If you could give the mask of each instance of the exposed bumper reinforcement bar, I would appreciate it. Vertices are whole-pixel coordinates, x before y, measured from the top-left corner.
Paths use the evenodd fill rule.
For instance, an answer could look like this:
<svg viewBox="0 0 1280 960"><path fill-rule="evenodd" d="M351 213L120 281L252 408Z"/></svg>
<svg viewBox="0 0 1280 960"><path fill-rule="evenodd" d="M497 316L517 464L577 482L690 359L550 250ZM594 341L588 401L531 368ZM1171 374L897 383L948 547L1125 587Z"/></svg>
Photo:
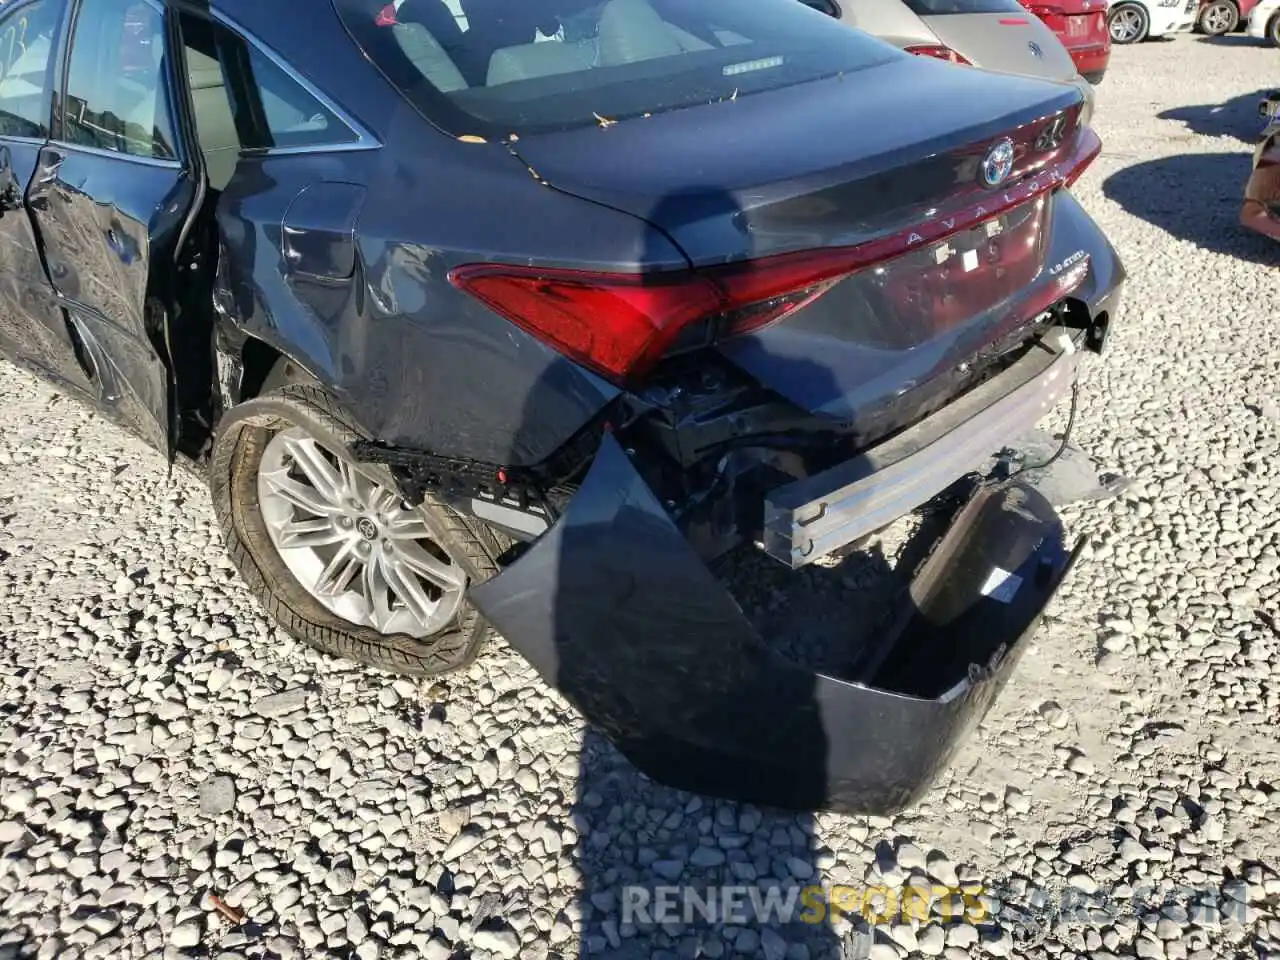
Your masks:
<svg viewBox="0 0 1280 960"><path fill-rule="evenodd" d="M777 655L762 643L729 592L700 560L612 437L606 436L589 473L561 519L512 566L470 592L477 606L520 652L634 763L657 781L694 791L785 808L887 814L911 804L929 787L965 732L985 714L1011 673L1031 632L1073 561L1054 510L1034 489L1018 483L980 489L959 513L890 616L859 683L821 675Z"/></svg>
<svg viewBox="0 0 1280 960"><path fill-rule="evenodd" d="M920 506L970 472L1000 448L1026 433L1071 390L1080 357L1066 331L1054 331L1044 343L1059 344L1057 357L1046 366L1043 354L1035 349L1005 371L919 423L857 457L814 476L779 487L765 496L763 548L770 556L792 567L801 567L882 528Z"/></svg>

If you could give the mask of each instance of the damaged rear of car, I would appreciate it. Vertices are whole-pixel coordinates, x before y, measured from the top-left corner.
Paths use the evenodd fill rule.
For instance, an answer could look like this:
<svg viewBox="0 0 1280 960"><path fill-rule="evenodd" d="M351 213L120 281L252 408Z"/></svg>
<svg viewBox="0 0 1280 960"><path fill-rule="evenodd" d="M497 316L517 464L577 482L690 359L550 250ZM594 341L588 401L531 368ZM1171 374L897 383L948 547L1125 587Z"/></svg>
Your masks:
<svg viewBox="0 0 1280 960"><path fill-rule="evenodd" d="M1076 89L922 62L854 34L847 45L806 9L620 0L602 6L562 2L559 23L537 28L557 38L491 54L485 85L412 86L397 50L425 36L420 8L341 8L352 35L423 114L464 141L497 141L544 188L632 217L652 229L631 264L554 260L534 250L447 263L450 286L592 377L600 407L535 462L444 462L396 443L364 442L355 455L394 467L411 500L434 496L514 540L498 574L468 590L475 607L638 766L666 784L780 806L883 813L917 798L1000 690L1074 555L1049 498L1006 455L1072 389L1081 357L1102 350L1124 273L1115 253L1066 189L1099 151ZM837 554L938 497L959 491L962 505L871 642L851 646L838 677L784 659L757 633L713 565L744 544L796 570ZM523 423L547 423L530 401Z"/></svg>
<svg viewBox="0 0 1280 960"><path fill-rule="evenodd" d="M155 263L146 335L152 429L171 449L205 464L230 557L281 627L321 650L408 674L434 674L469 664L493 626L645 772L676 786L787 807L885 813L913 802L1003 686L1075 555L1054 504L1105 491L1083 454L1033 428L1073 392L1080 361L1103 350L1125 275L1114 250L1068 190L1101 149L1075 86L987 73L907 54L788 0L462 0L458 11L437 0L310 0L306 15L283 21L272 7L226 0L158 15L148 58L176 104L170 202L137 201L137 247ZM793 573L842 555L901 517L950 504L906 590L831 670L791 661L755 629L719 573L722 559L754 550ZM91 341L92 367L131 379L127 353ZM145 218L157 208L176 227L161 235Z"/></svg>

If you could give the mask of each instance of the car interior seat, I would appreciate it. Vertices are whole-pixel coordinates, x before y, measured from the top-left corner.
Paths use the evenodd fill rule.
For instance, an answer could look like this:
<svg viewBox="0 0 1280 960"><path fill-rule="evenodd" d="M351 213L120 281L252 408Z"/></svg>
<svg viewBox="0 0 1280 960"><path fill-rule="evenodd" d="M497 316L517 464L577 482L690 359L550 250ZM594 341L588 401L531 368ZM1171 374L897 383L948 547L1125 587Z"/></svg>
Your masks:
<svg viewBox="0 0 1280 960"><path fill-rule="evenodd" d="M241 145L222 69L217 58L187 46L186 55L188 73L198 138L205 163L209 187L213 190L222 191L230 181L238 161Z"/></svg>
<svg viewBox="0 0 1280 960"><path fill-rule="evenodd" d="M664 21L646 0L608 0L600 15L598 36L599 60L601 66L617 65L682 54L685 50L671 25Z"/></svg>
<svg viewBox="0 0 1280 960"><path fill-rule="evenodd" d="M445 93L467 88L469 85L455 61L431 32L421 22L397 22L391 29L395 40L401 51L419 72L437 89Z"/></svg>
<svg viewBox="0 0 1280 960"><path fill-rule="evenodd" d="M607 66L614 66L712 48L711 44L665 21L646 0L610 0L601 7L595 38L588 42L532 42L495 50L490 63L487 81L489 85Z"/></svg>

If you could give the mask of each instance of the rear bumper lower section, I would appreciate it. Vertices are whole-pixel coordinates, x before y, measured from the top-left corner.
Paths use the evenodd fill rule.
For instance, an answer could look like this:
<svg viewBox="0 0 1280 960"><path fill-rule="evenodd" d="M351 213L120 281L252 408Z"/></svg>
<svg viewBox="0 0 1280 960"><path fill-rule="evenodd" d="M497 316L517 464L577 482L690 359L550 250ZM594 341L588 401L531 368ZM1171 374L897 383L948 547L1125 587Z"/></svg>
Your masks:
<svg viewBox="0 0 1280 960"><path fill-rule="evenodd" d="M765 495L764 551L792 568L801 566L883 528L912 511L978 468L991 454L1032 429L1071 390L1080 358L1067 331L1059 329L1054 337L1046 337L1046 347L1033 350L1005 372L983 384L931 416L860 455L819 474L777 488ZM1055 340L1059 351L1046 366L1040 352Z"/></svg>
<svg viewBox="0 0 1280 960"><path fill-rule="evenodd" d="M472 601L509 641L644 773L673 787L785 808L885 814L908 806L928 788L965 733L986 713L1018 661L1024 644L1072 563L1061 526L1050 504L1032 488L1017 483L981 488L958 514L872 643L853 683L816 673L775 654L762 642L727 589L704 565L612 437L606 437L587 476L559 522L499 576L471 590Z"/></svg>
<svg viewBox="0 0 1280 960"><path fill-rule="evenodd" d="M1101 82L1108 68L1111 53L1109 44L1104 43L1068 47L1068 52L1079 74L1091 84L1095 85Z"/></svg>

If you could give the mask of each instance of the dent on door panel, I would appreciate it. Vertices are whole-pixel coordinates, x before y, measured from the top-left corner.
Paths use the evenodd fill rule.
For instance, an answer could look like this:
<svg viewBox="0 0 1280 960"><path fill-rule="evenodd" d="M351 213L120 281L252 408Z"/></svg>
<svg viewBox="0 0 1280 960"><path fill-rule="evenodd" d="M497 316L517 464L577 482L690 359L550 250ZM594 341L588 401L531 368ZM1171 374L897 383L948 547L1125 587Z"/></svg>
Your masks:
<svg viewBox="0 0 1280 960"><path fill-rule="evenodd" d="M97 350L99 400L164 450L169 436L168 373L162 360L164 319L157 299L148 298L153 271L173 270L172 246L194 199L195 185L176 164L154 163L49 145L42 150L28 198L53 286L67 300L91 353Z"/></svg>
<svg viewBox="0 0 1280 960"><path fill-rule="evenodd" d="M0 147L0 348L16 360L63 385L86 390L91 386L83 368L77 363L75 346L71 339L68 320L57 299L48 278L31 219L23 205L23 196L35 170L40 147L36 144L15 141Z"/></svg>

